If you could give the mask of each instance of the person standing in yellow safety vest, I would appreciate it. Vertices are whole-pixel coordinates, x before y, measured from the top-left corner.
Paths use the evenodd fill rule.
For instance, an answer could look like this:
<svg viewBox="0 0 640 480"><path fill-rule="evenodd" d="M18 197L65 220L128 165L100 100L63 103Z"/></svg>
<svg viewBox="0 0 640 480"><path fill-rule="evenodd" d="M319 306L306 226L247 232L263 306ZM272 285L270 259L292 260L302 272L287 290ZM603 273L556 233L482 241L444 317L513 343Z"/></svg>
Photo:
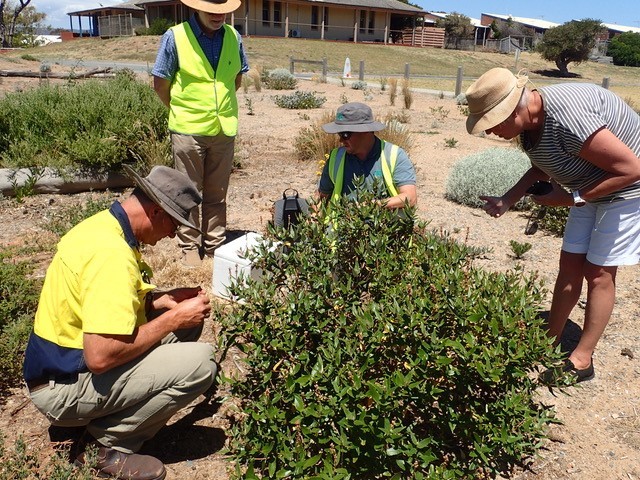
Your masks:
<svg viewBox="0 0 640 480"><path fill-rule="evenodd" d="M213 256L215 249L224 243L226 232L226 199L234 152L234 145L238 127L238 108L236 91L241 84L242 74L249 70L240 35L233 27L225 23L226 15L240 7L242 0L182 0L183 4L196 11L189 20L173 27L164 34L152 73L154 77L154 88L160 98L169 109L169 123L175 167L187 175L195 183L203 198L201 209L194 212L192 222L198 229L181 227L178 233L179 244L183 253L182 263L187 266L199 266L204 255Z"/></svg>
<svg viewBox="0 0 640 480"><path fill-rule="evenodd" d="M413 207L417 201L416 178L415 169L406 152L398 146L380 139L373 133L385 129L385 124L374 120L371 108L363 103L354 102L345 104L337 109L335 121L323 125L323 130L330 134L339 134L342 146L332 150L328 160L325 164L318 186L318 194L320 198L335 201L343 195L352 196L356 194L354 183L355 178L363 177L365 188L373 189L376 185L383 186L385 191L374 192L387 208L393 209L402 208L407 204Z"/></svg>

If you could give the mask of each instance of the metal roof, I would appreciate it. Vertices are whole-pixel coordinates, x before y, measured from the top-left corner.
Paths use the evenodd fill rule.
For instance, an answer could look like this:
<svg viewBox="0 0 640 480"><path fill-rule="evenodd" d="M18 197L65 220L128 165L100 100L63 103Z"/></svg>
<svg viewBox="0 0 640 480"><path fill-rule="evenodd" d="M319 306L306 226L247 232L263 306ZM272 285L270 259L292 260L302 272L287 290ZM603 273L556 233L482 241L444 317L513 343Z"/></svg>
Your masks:
<svg viewBox="0 0 640 480"><path fill-rule="evenodd" d="M616 32L625 33L630 31L634 33L640 33L640 28L636 27L626 26L616 24L602 23L603 27L604 26L608 29Z"/></svg>
<svg viewBox="0 0 640 480"><path fill-rule="evenodd" d="M145 9L136 4L140 2L130 2L118 3L111 5L106 5L89 9L79 10L67 13L67 15L74 15L82 16L89 15L100 12L105 10L109 10L118 9L125 10L142 11Z"/></svg>
<svg viewBox="0 0 640 480"><path fill-rule="evenodd" d="M539 19L530 18L513 16L514 15L507 15L487 13L481 13L484 15L500 19L506 21L510 19L515 22L520 23L527 26L543 29L547 29L555 27L561 25L558 23L552 22Z"/></svg>

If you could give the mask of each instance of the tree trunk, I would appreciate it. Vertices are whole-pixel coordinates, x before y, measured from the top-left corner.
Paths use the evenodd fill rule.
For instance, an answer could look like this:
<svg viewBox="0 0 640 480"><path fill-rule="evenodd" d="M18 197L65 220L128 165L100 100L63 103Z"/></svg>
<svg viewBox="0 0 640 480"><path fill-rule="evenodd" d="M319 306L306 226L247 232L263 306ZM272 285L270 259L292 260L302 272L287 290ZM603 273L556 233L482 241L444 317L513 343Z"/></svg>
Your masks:
<svg viewBox="0 0 640 480"><path fill-rule="evenodd" d="M568 62L566 62L566 60L560 58L555 61L556 65L559 70L562 77L567 77L569 76L568 67Z"/></svg>
<svg viewBox="0 0 640 480"><path fill-rule="evenodd" d="M13 38L15 33L16 23L20 14L29 4L32 0L19 0L19 5L16 6L12 14L12 18L7 31L7 27L4 23L4 19L0 19L0 37L2 40L3 47L13 47ZM0 2L0 16L3 16L4 8L6 5L5 1Z"/></svg>
<svg viewBox="0 0 640 480"><path fill-rule="evenodd" d="M6 0L0 0L0 47L8 47L8 45L6 41L6 26L4 20L4 11L6 4Z"/></svg>

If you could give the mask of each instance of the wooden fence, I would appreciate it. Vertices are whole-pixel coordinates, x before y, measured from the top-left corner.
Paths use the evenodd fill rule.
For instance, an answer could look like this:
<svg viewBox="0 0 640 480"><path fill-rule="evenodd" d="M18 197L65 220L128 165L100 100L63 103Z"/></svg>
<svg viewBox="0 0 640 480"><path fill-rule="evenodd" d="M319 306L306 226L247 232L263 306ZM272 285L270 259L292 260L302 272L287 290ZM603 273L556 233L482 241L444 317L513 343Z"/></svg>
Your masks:
<svg viewBox="0 0 640 480"><path fill-rule="evenodd" d="M406 29L402 31L402 36L401 43L404 45L408 45L424 47L431 47L444 48L445 42L445 32L443 28L431 27L417 27L414 29Z"/></svg>

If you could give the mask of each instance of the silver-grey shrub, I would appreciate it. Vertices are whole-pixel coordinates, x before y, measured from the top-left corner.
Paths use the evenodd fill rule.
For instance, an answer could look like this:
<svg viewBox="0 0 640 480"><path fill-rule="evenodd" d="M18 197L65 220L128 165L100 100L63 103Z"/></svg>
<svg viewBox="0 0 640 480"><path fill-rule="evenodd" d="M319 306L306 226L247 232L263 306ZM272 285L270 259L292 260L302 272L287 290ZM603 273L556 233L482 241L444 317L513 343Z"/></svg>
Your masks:
<svg viewBox="0 0 640 480"><path fill-rule="evenodd" d="M447 182L445 195L447 199L466 205L474 207L480 207L485 203L477 197L481 195L499 196L503 194L516 183L519 179L531 166L529 159L523 151L515 147L508 148L494 147L473 154L463 158L456 163L451 170ZM523 208L525 203L521 200L514 208Z"/></svg>
<svg viewBox="0 0 640 480"><path fill-rule="evenodd" d="M265 83L268 88L275 90L292 90L296 88L297 84L297 79L286 69L282 68L278 68L269 72L265 79Z"/></svg>

